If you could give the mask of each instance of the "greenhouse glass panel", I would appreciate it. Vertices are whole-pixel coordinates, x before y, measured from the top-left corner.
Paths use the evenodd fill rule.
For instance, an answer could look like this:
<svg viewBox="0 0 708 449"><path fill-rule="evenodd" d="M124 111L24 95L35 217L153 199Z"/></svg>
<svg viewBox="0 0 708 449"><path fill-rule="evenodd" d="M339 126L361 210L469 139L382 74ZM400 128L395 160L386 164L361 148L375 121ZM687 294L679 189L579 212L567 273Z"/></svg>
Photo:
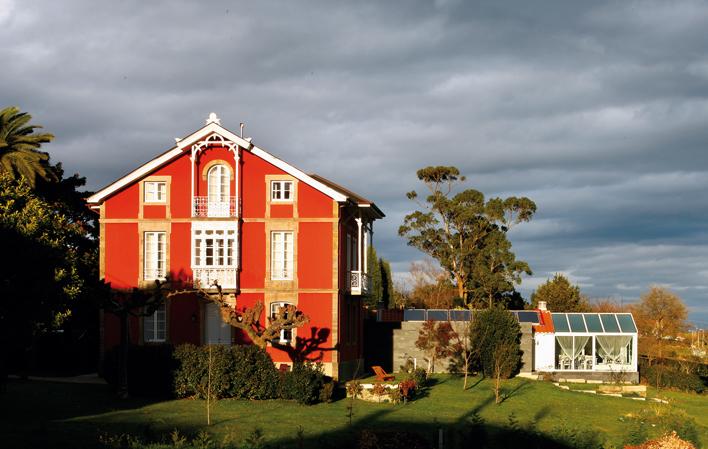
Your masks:
<svg viewBox="0 0 708 449"><path fill-rule="evenodd" d="M596 314L584 314L585 321L587 326L588 332L597 333L602 333L603 331L599 316Z"/></svg>
<svg viewBox="0 0 708 449"><path fill-rule="evenodd" d="M408 309L404 310L404 321L425 321L425 310L419 309Z"/></svg>
<svg viewBox="0 0 708 449"><path fill-rule="evenodd" d="M428 310L428 315L427 319L429 320L440 321L447 321L448 319L448 311L446 310Z"/></svg>
<svg viewBox="0 0 708 449"><path fill-rule="evenodd" d="M532 311L519 311L518 314L519 321L522 322L528 323L537 324L540 322L538 314L538 312Z"/></svg>
<svg viewBox="0 0 708 449"><path fill-rule="evenodd" d="M617 314L617 319L619 323L621 329L623 333L636 333L637 331L632 318L631 314Z"/></svg>
<svg viewBox="0 0 708 449"><path fill-rule="evenodd" d="M601 314L600 317L606 333L621 332L618 325L614 314Z"/></svg>
<svg viewBox="0 0 708 449"><path fill-rule="evenodd" d="M552 313L553 324L556 332L569 332L570 330L569 326L567 321L566 314L560 313Z"/></svg>
<svg viewBox="0 0 708 449"><path fill-rule="evenodd" d="M577 313L568 314L568 319L570 326L572 332L578 332L583 333L587 332L583 318L581 314Z"/></svg>

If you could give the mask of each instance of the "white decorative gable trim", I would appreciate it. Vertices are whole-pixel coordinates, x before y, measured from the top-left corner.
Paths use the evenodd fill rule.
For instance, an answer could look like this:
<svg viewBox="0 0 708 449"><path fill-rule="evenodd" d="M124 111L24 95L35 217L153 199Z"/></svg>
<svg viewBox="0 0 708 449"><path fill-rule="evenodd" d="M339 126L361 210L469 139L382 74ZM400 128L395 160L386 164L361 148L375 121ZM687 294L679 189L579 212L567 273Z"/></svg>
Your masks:
<svg viewBox="0 0 708 449"><path fill-rule="evenodd" d="M176 139L176 146L154 159L105 187L88 198L86 203L93 204L98 204L114 193L148 175L153 171L182 155L191 152L191 146L199 141L215 135L221 136L226 140L234 143L314 188L338 202L346 202L348 197L318 181L293 166L262 149L253 145L250 138L245 139L220 126L220 120L215 113L211 113L206 121L206 125L192 134L181 139Z"/></svg>

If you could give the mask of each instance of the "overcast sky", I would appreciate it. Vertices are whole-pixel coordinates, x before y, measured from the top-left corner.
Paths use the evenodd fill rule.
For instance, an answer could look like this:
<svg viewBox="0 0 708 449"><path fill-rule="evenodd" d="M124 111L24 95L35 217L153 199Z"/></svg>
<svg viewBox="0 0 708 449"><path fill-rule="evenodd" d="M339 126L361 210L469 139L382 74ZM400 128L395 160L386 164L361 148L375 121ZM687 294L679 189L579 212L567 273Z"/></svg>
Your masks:
<svg viewBox="0 0 708 449"><path fill-rule="evenodd" d="M404 193L418 187L414 171L431 164L457 166L468 178L467 185L491 196L528 196L539 205L533 222L520 226L510 235L518 257L529 262L534 272L520 287L524 297L555 272L564 272L591 297L613 297L624 302L636 300L653 282L669 286L687 301L695 324L708 326L708 1L539 2L459 1L327 1L237 2L0 0L0 105L18 105L57 137L46 149L69 170L87 177L89 189L99 188L173 145L174 140L202 126L209 112L216 111L226 127L236 131L241 121L256 144L306 171L324 175L374 200L388 216L376 225L375 244L400 274L422 255L395 234L403 216L414 208Z"/></svg>

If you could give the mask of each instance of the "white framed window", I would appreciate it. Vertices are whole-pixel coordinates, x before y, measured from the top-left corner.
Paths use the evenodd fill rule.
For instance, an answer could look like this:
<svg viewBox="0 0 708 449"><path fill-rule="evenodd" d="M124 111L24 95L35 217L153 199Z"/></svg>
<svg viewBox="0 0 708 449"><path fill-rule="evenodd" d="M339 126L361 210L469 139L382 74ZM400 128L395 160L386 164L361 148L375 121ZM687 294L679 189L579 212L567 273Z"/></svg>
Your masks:
<svg viewBox="0 0 708 449"><path fill-rule="evenodd" d="M235 267L236 245L236 229L193 229L193 236L194 250L193 267Z"/></svg>
<svg viewBox="0 0 708 449"><path fill-rule="evenodd" d="M144 184L144 203L166 203L166 182L146 181Z"/></svg>
<svg viewBox="0 0 708 449"><path fill-rule="evenodd" d="M275 319L278 313L279 309L294 304L287 302L280 302L274 302L270 303L270 318L271 320ZM279 344L288 344L292 341L293 337L293 329L281 329L280 333Z"/></svg>
<svg viewBox="0 0 708 449"><path fill-rule="evenodd" d="M271 280L293 280L293 231L273 231L271 234Z"/></svg>
<svg viewBox="0 0 708 449"><path fill-rule="evenodd" d="M271 181L271 202L293 202L293 181Z"/></svg>
<svg viewBox="0 0 708 449"><path fill-rule="evenodd" d="M152 315L145 316L143 320L143 336L145 342L166 342L166 309L164 303L160 307L158 307Z"/></svg>
<svg viewBox="0 0 708 449"><path fill-rule="evenodd" d="M217 164L210 168L207 175L208 185L208 203L218 203L227 202L229 199L230 172L228 167L222 164Z"/></svg>
<svg viewBox="0 0 708 449"><path fill-rule="evenodd" d="M144 232L143 241L144 257L143 280L152 280L161 279L166 277L166 232L154 232Z"/></svg>

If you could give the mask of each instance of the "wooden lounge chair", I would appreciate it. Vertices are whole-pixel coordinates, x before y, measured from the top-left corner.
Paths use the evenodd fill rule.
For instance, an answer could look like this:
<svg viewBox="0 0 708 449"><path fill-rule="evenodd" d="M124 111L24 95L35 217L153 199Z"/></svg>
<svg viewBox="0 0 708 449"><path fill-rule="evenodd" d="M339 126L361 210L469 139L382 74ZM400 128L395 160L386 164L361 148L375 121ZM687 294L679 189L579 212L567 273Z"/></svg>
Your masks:
<svg viewBox="0 0 708 449"><path fill-rule="evenodd" d="M381 382L394 380L395 376L389 374L385 372L385 370L380 366L372 366L372 368L376 376L377 380L381 381Z"/></svg>

